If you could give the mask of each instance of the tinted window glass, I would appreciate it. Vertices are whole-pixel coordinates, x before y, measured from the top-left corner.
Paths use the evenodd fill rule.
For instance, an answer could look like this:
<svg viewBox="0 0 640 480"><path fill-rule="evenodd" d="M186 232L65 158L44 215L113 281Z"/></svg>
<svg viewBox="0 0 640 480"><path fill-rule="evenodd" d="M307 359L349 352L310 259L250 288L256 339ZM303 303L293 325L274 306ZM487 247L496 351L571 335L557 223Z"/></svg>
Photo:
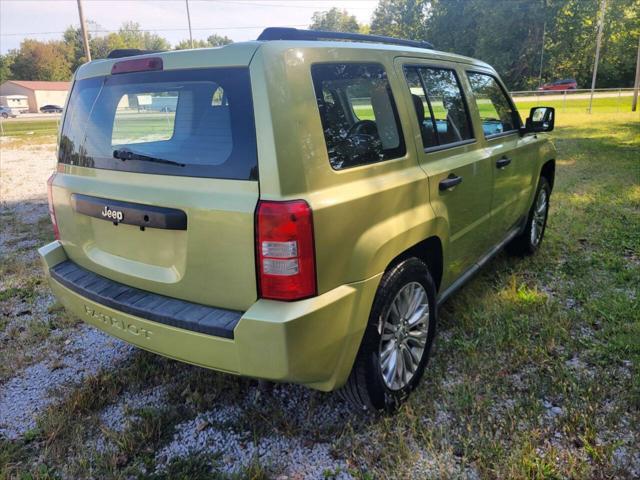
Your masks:
<svg viewBox="0 0 640 480"><path fill-rule="evenodd" d="M166 92L145 92L137 94L127 94L122 96L117 104L112 134L112 146L168 140L173 136L175 124L175 116L179 95L178 91Z"/></svg>
<svg viewBox="0 0 640 480"><path fill-rule="evenodd" d="M469 72L468 76L475 98L481 119L485 136L516 130L520 124L518 114L495 78L489 75L475 72Z"/></svg>
<svg viewBox="0 0 640 480"><path fill-rule="evenodd" d="M422 81L417 68L411 67L405 67L405 76L409 87L421 134L423 145L426 149L438 145L438 140L436 134L436 125L433 121L433 117L424 90Z"/></svg>
<svg viewBox="0 0 640 480"><path fill-rule="evenodd" d="M320 64L312 66L312 74L316 96L330 162L333 169L341 169L398 157L404 155L405 149L396 108L386 74L382 66L375 64Z"/></svg>
<svg viewBox="0 0 640 480"><path fill-rule="evenodd" d="M81 166L134 172L236 179L257 179L257 161L254 119L248 70L244 68L216 68L212 69L183 70L137 73L116 75L77 81L73 89L61 137L60 162Z"/></svg>
<svg viewBox="0 0 640 480"><path fill-rule="evenodd" d="M405 74L411 92L415 110L420 124L422 138L425 148L455 143L473 138L468 112L456 74L453 70L427 67L405 67Z"/></svg>

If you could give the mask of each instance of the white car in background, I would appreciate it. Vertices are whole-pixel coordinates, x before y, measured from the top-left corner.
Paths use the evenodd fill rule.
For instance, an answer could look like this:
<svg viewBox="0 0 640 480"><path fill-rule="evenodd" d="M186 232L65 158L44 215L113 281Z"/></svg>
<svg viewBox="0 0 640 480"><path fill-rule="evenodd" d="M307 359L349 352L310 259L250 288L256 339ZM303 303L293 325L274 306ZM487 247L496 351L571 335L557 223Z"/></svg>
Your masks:
<svg viewBox="0 0 640 480"><path fill-rule="evenodd" d="M11 108L3 106L0 106L0 116L5 119L9 118L13 118L17 117L17 115Z"/></svg>

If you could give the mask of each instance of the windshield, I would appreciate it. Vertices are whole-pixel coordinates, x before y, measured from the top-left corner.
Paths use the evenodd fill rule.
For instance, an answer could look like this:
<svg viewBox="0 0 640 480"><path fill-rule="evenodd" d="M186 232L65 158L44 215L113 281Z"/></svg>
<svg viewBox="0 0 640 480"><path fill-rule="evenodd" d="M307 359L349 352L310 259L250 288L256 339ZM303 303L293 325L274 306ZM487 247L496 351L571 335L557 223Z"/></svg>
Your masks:
<svg viewBox="0 0 640 480"><path fill-rule="evenodd" d="M144 72L97 77L77 81L74 85L62 131L59 162L87 167L143 173L236 179L257 179L257 162L255 130L248 68L214 68L205 69Z"/></svg>

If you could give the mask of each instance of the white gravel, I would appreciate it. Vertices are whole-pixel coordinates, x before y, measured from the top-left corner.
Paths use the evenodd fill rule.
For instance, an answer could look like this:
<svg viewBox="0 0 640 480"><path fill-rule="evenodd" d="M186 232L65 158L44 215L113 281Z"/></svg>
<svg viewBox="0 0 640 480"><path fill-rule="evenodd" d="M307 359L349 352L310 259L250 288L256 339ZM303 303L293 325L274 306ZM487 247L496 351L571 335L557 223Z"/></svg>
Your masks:
<svg viewBox="0 0 640 480"><path fill-rule="evenodd" d="M450 478L472 480L477 480L481 478L478 472L473 467L463 467L451 451L438 452L437 454L431 454L421 449L417 449L417 457L411 468L407 478L420 479L429 479Z"/></svg>
<svg viewBox="0 0 640 480"><path fill-rule="evenodd" d="M136 411L143 408L161 408L166 399L167 388L164 384L150 389L137 392L126 392L119 399L117 403L108 406L100 412L100 421L104 427L117 432L123 432L138 418Z"/></svg>
<svg viewBox="0 0 640 480"><path fill-rule="evenodd" d="M551 419L562 415L565 413L563 408L555 404L551 401L546 399L542 399L541 403L545 411L545 416Z"/></svg>
<svg viewBox="0 0 640 480"><path fill-rule="evenodd" d="M255 461L291 478L300 479L323 478L327 471L339 478L352 478L346 471L347 465L343 460L335 458L331 452L331 444L314 438L315 434L329 428L340 429L353 415L344 403L337 401L334 396L325 395L314 402L315 393L303 387L292 385L275 385L266 391L259 388L250 388L243 401L235 404L225 400L211 410L201 413L195 418L177 425L173 439L156 454L157 470L161 471L173 460L197 453L216 454L220 456L218 467L224 473L233 474ZM273 410L279 413L291 429L301 432L297 435L288 436L276 431L269 435L258 439L254 438L251 431L239 431L240 420L252 409L266 412Z"/></svg>
<svg viewBox="0 0 640 480"><path fill-rule="evenodd" d="M70 335L63 349L57 352L51 352L50 356L45 360L30 366L0 387L0 435L12 439L16 439L35 427L37 417L42 414L49 405L58 400L71 388L76 386L87 377L117 363L130 355L135 349L121 341L108 336L96 329L87 325L82 325Z"/></svg>
<svg viewBox="0 0 640 480"><path fill-rule="evenodd" d="M346 471L346 462L332 458L329 444L310 441L297 437L287 437L277 434L254 441L250 432L236 432L231 428L217 426L221 420L230 420L239 415L239 408L228 407L221 410L214 410L202 414L192 420L179 424L171 442L160 450L156 455L158 470L162 471L164 466L172 460L197 453L208 453L220 455L220 468L224 473L233 474L254 462L270 467L296 479L311 479L324 478L325 472L338 473L337 478L352 478Z"/></svg>
<svg viewBox="0 0 640 480"><path fill-rule="evenodd" d="M9 209L20 215L20 220L25 223L35 223L47 209L47 192L46 181L51 172L55 169L56 164L55 153L55 144L32 145L27 148L7 148L0 144L0 199L3 209ZM6 137L2 137L1 143L5 143Z"/></svg>

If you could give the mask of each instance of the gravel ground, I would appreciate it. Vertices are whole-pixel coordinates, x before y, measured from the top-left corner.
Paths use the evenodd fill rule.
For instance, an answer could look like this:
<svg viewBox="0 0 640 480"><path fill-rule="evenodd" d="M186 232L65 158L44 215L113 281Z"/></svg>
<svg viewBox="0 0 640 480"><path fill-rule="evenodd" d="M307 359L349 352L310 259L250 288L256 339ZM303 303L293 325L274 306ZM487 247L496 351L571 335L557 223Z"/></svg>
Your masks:
<svg viewBox="0 0 640 480"><path fill-rule="evenodd" d="M4 212L10 211L19 215L21 223L36 223L42 216L47 214L47 201L46 180L55 168L55 145L50 143L30 146L26 148L17 148L9 142L8 137L0 137L0 205ZM12 238L12 232L3 228L0 237L0 248L4 248L6 240Z"/></svg>
<svg viewBox="0 0 640 480"><path fill-rule="evenodd" d="M171 440L156 453L157 471L161 472L169 462L196 453L221 453L223 472L237 472L257 460L295 478L320 478L327 472L337 472L340 478L347 478L344 461L332 457L329 444L275 433L255 440L248 431L237 431L235 423L265 397L278 408L291 424L309 431L336 427L350 417L344 404L331 400L317 407L312 417L308 416L312 393L306 388L278 384L265 393L257 387L251 388L242 404L219 403L215 409L198 414L196 418L179 423ZM18 439L35 427L37 418L51 405L59 401L86 378L128 358L135 349L87 325L74 329L54 332L49 340L36 349L45 353L42 360L27 366L0 387L0 435L12 440ZM19 222L11 228L2 228L0 235L0 250L16 253L25 264L37 264L38 239L26 238L19 224L33 225L47 217L46 180L54 167L55 146L51 143L24 148L0 148L0 193L2 214L14 216ZM124 392L117 402L104 408L98 415L102 427L117 433L124 433L137 418L136 411L142 408L161 409L166 399L166 384L138 392ZM0 340L12 341L16 331L26 331L25 325L34 320L48 321L52 316L48 311L54 300L46 288L27 304L16 296L3 304L3 314L9 319L0 335ZM87 441L99 451L108 453L114 446L100 431L96 437ZM1 290L13 286L14 280L0 279ZM65 348L58 350L50 347L54 339L61 341Z"/></svg>
<svg viewBox="0 0 640 480"><path fill-rule="evenodd" d="M322 431L338 430L353 417L346 405L333 396L323 395L319 404L312 408L316 394L305 388L293 385L274 385L269 388L250 387L244 394L244 400L235 404L225 398L213 408L200 414L195 418L178 424L171 441L156 453L157 469L161 473L169 462L197 453L203 453L221 457L222 472L232 474L256 461L295 479L322 478L325 471L335 473L338 478L352 478L345 473L346 463L332 454L331 444L313 439ZM271 411L285 420L289 429L305 432L305 435L287 436L276 432L256 439L251 432L238 427L261 421L260 415L270 416Z"/></svg>
<svg viewBox="0 0 640 480"><path fill-rule="evenodd" d="M79 328L55 330L46 341L29 346L33 358L44 357L39 361L17 371L13 377L0 386L0 435L14 440L35 427L37 416L43 413L47 407L60 399L86 378L123 359L132 352L133 348L84 324ZM19 149L5 137L0 137L0 210L3 220L0 235L0 250L4 261L10 257L25 270L0 278L0 290L24 287L25 275L40 275L36 249L41 241L30 237L36 224L48 217L46 181L55 166L55 144L49 143ZM35 322L42 322L48 329L54 316L48 311L55 301L46 285L37 284L28 296L14 295L3 301L0 313L6 322L0 334L0 346L9 342L19 342L31 333L28 327Z"/></svg>
<svg viewBox="0 0 640 480"><path fill-rule="evenodd" d="M517 424L512 431L532 440L530 462L545 462L545 455L562 467L567 462L597 465L591 473L603 472L607 461L591 458L582 444L587 441L594 450L610 448L611 463L620 470L620 478L640 478L637 417L632 410L621 411L616 399L589 414L594 417L592 437L567 430L567 425L580 425L571 402L580 400L580 392L557 393L537 380L550 373L534 362L505 370L501 391L479 393L467 366L445 355L466 340L465 333L451 323L441 330L433 363L436 380L427 379L408 407L394 418L357 419L338 398L291 385L261 386L188 366L149 356L134 385L126 383L104 404L87 414L87 429L79 428L85 419L70 412L68 421L81 433L75 438L58 439L66 456L53 462L69 478L77 478L79 472L89 476L96 465L104 467L97 475L144 463L141 471L162 475L182 460L188 462L201 453L220 473L243 475L245 468L257 464L292 479L315 478L349 478L360 471L414 478L479 478L487 473L463 455L467 440L471 452L479 446L471 441L484 433L467 429L481 415L496 438L496 448L510 445L499 430ZM0 292L29 287L28 295L14 295L0 301L0 355L7 346L25 345L13 372L0 379L0 448L6 440L20 445L49 407L64 401L68 394L93 376L106 371L124 375L114 367L133 364L136 349L86 325L60 324L53 297L41 279L35 248L41 244L40 234L47 222L46 180L54 166L55 146L50 144L24 146L0 137L0 213L4 222L0 231L0 256L21 266L21 270L0 277ZM596 385L599 378L629 379L635 370L626 358L605 368L593 362L594 355L557 345L555 366L565 377L576 378L575 385ZM555 285L540 281L537 287L548 303L554 302L566 312L580 312L585 300L566 291L576 279L570 277ZM132 435L141 426L139 409L155 410L159 415L170 411L169 427L155 438ZM579 322L570 333L594 348L596 330ZM133 457L125 458L120 440L146 438L140 451L129 445ZM42 323L49 329L42 341L29 341L33 326ZM29 465L46 456L47 445L31 457ZM638 293L632 289L622 293L636 299ZM490 408L476 410L488 399ZM520 416L526 406L529 416ZM637 255L629 260L637 266ZM441 367L448 359L452 366ZM533 469L530 476L543 471ZM617 419L602 419L605 414Z"/></svg>
<svg viewBox="0 0 640 480"><path fill-rule="evenodd" d="M262 465L277 469L294 478L307 479L322 478L326 472L337 473L336 478L353 478L345 472L346 464L333 458L328 444L307 440L297 437L287 437L280 435L273 435L254 441L251 432L237 432L231 427L217 426L221 423L233 423L241 414L241 410L232 406L203 413L194 419L180 424L176 428L176 432L171 442L160 450L156 455L158 471L162 471L167 462L196 453L207 453L220 455L222 471L226 473L238 473L239 469L244 468L257 461Z"/></svg>
<svg viewBox="0 0 640 480"><path fill-rule="evenodd" d="M153 408L157 409L161 408L166 399L166 387L162 385L157 387L139 392L125 392L116 404L111 405L104 409L100 414L100 421L105 428L121 433L129 427L132 421L137 420L136 410L144 408Z"/></svg>
<svg viewBox="0 0 640 480"><path fill-rule="evenodd" d="M0 394L0 434L10 439L18 438L36 426L36 418L52 403L59 400L68 392L89 376L94 375L104 368L116 365L134 351L133 347L106 335L92 327L84 325L79 328L65 341L64 348L59 351L51 350L47 359L30 366L3 385Z"/></svg>

